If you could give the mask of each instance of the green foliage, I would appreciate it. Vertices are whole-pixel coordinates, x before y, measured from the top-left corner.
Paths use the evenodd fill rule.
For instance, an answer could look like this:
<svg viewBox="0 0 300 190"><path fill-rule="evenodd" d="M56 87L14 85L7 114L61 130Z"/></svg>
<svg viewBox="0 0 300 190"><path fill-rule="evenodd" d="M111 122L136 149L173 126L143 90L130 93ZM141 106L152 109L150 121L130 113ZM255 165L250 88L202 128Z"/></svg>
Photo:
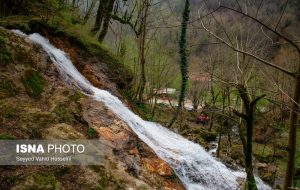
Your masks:
<svg viewBox="0 0 300 190"><path fill-rule="evenodd" d="M53 112L57 114L59 118L59 122L64 123L73 124L76 120L73 113L72 112L68 107L69 106L63 105L65 104L61 104L57 106L56 106L53 111Z"/></svg>
<svg viewBox="0 0 300 190"><path fill-rule="evenodd" d="M53 7L55 8L59 8L59 1L61 0L48 0L49 4Z"/></svg>
<svg viewBox="0 0 300 190"><path fill-rule="evenodd" d="M32 175L32 178L34 182L32 185L26 188L28 190L54 190L58 189L59 185L59 184L54 175L52 174L41 174L37 173Z"/></svg>
<svg viewBox="0 0 300 190"><path fill-rule="evenodd" d="M81 98L84 97L83 93L80 91L76 91L75 93L69 96L70 100L76 102ZM69 92L68 90L67 92Z"/></svg>
<svg viewBox="0 0 300 190"><path fill-rule="evenodd" d="M3 133L5 134L1 133L3 134L0 134L0 140L14 140L15 138L15 136L7 134Z"/></svg>
<svg viewBox="0 0 300 190"><path fill-rule="evenodd" d="M90 139L95 138L99 137L98 136L98 134L93 128L89 127L87 131L87 134Z"/></svg>
<svg viewBox="0 0 300 190"><path fill-rule="evenodd" d="M270 105L270 101L267 99L263 98L259 101L258 101L256 106L257 108L266 107Z"/></svg>
<svg viewBox="0 0 300 190"><path fill-rule="evenodd" d="M0 19L0 25L6 28L16 28L21 30L25 32L30 32L31 30L30 25L29 27L30 23L31 22L39 18L33 17L29 17L18 15L14 15L16 16L11 16L5 17Z"/></svg>
<svg viewBox="0 0 300 190"><path fill-rule="evenodd" d="M273 147L271 147L267 145L257 143L253 143L253 154L257 160L260 160L258 161L266 163L270 163L274 162L273 151ZM278 150L277 150L278 152L280 151Z"/></svg>
<svg viewBox="0 0 300 190"><path fill-rule="evenodd" d="M123 181L115 179L113 175L111 173L107 172L106 168L104 166L100 166L93 165L89 166L93 171L97 173L100 179L98 181L98 187L92 189L95 190L113 189L115 189L121 190L125 189L125 185Z"/></svg>
<svg viewBox="0 0 300 190"><path fill-rule="evenodd" d="M26 92L30 97L35 98L39 98L41 94L43 91L45 85L45 81L43 78L37 71L33 70L30 70L26 71L26 72L22 82L26 90Z"/></svg>

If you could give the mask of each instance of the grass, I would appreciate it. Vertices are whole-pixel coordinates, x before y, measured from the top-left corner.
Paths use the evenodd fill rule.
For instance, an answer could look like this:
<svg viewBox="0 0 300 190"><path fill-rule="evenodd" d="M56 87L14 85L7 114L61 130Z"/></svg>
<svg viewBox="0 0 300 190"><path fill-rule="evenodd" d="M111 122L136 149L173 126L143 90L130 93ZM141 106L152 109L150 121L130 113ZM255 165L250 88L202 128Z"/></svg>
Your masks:
<svg viewBox="0 0 300 190"><path fill-rule="evenodd" d="M72 125L76 120L74 117L74 116L71 110L67 108L69 107L68 106L63 104L59 104L61 105L57 105L53 111L59 118L59 122L70 124Z"/></svg>
<svg viewBox="0 0 300 190"><path fill-rule="evenodd" d="M15 95L16 95L16 87L15 87L13 82L9 80L2 80L4 81L0 81L0 99L1 97L1 92L4 96L5 97L11 97Z"/></svg>
<svg viewBox="0 0 300 190"><path fill-rule="evenodd" d="M121 190L126 189L125 186L126 186L124 181L117 179L108 171L107 170L104 166L98 166L92 165L88 167L98 174L99 178L98 182L98 186L96 188L92 188L95 190L112 189L117 189Z"/></svg>
<svg viewBox="0 0 300 190"><path fill-rule="evenodd" d="M26 90L26 92L30 97L35 98L39 98L41 94L43 91L45 85L45 81L43 78L37 71L33 70L30 70L26 71L26 72L22 82Z"/></svg>
<svg viewBox="0 0 300 190"><path fill-rule="evenodd" d="M275 158L273 158L273 150L271 146L266 144L253 143L253 153L256 159L257 159L261 162L269 163L273 162Z"/></svg>
<svg viewBox="0 0 300 190"><path fill-rule="evenodd" d="M84 97L84 94L82 92L78 91L75 92L75 93L69 96L69 99L72 101L76 102L80 100L80 98ZM69 92L68 90L67 92Z"/></svg>
<svg viewBox="0 0 300 190"><path fill-rule="evenodd" d="M16 111L17 113L17 111L15 107L9 103L5 101L3 102L1 102L0 105L0 116L7 119L14 119L17 115Z"/></svg>
<svg viewBox="0 0 300 190"><path fill-rule="evenodd" d="M30 189L40 190L45 189L50 190L54 190L58 189L59 185L59 182L58 182L53 174L43 174L35 173L37 174L33 174L32 177L34 181L34 184L26 189Z"/></svg>
<svg viewBox="0 0 300 190"><path fill-rule="evenodd" d="M3 133L4 134L0 134L0 140L14 140L16 137L15 136Z"/></svg>

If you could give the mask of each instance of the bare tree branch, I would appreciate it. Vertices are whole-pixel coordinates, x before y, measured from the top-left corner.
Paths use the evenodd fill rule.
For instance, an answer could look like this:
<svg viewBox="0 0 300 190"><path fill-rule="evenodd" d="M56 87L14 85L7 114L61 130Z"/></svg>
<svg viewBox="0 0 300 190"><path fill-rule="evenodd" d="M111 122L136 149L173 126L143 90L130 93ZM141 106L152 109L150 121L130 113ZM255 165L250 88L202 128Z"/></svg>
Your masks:
<svg viewBox="0 0 300 190"><path fill-rule="evenodd" d="M279 70L295 78L296 76L296 74L286 69L274 64L259 57L255 55L245 51L239 49L233 46L224 40L223 39L212 32L207 28L205 26L203 23L204 22L200 22L202 23L202 27L213 36L217 39L222 42L227 46L235 51L239 52L240 53L244 54L257 60L269 66Z"/></svg>
<svg viewBox="0 0 300 190"><path fill-rule="evenodd" d="M244 13L240 11L236 10L232 8L221 5L221 6L216 9L217 10L221 10L218 8L221 8L229 10L235 12L251 19L258 23L273 33L277 35L281 38L288 42L294 47L295 47L299 55L300 53L300 49L296 43L295 43L291 40L275 30L268 26L264 23L256 18L250 15Z"/></svg>

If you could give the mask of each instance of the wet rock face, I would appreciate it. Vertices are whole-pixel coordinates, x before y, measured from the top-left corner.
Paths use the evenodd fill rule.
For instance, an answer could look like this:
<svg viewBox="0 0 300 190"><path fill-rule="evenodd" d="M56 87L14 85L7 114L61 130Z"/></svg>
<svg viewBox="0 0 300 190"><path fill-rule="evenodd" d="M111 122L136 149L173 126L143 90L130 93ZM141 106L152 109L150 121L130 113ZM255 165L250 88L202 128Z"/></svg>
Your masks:
<svg viewBox="0 0 300 190"><path fill-rule="evenodd" d="M128 126L102 104L86 96L64 83L56 69L44 52L34 45L30 44L8 32L10 44L7 45L12 49L13 62L1 68L0 81L10 81L0 86L0 112L0 139L91 139L97 139L105 145L103 152L105 156L102 165L85 167L71 166L49 166L45 167L33 166L0 167L0 189L19 189L23 187L34 189L40 188L45 189L49 188L64 189L129 189L184 189L181 183L167 163L160 159L156 155L146 144L142 142ZM114 84L110 82L100 68L95 68L95 64L101 64L101 62L90 63L88 60L81 68L92 82L102 88L108 88L112 92L119 95ZM28 69L36 71L44 81L43 87L36 98L27 94L22 79ZM83 54L76 58L78 54L70 51L70 56L79 61L84 60ZM23 58L16 57L22 51ZM27 59L30 54L31 59Z"/></svg>
<svg viewBox="0 0 300 190"><path fill-rule="evenodd" d="M133 131L121 120L117 117L101 103L94 100L88 99L83 102L83 112L84 118L90 126L96 131L97 131L101 140L109 144L112 149L112 155L110 155L117 164L115 165L122 165L125 171L130 175L139 179L145 179L152 186L158 188L158 187L168 189L183 189L183 188L170 166L164 161L157 157L153 151L144 143L140 141Z"/></svg>
<svg viewBox="0 0 300 190"><path fill-rule="evenodd" d="M155 158L147 159L149 158L143 158L142 161L143 165L145 166L147 170L151 172L156 173L162 176L170 176L174 175L174 173L172 169L170 167L165 161Z"/></svg>

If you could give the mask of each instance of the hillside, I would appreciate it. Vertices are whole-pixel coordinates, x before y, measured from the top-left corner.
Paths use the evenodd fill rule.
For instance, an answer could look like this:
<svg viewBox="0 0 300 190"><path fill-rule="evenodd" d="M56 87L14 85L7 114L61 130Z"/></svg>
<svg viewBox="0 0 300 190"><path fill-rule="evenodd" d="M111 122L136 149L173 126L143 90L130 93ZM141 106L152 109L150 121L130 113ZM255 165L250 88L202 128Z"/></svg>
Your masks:
<svg viewBox="0 0 300 190"><path fill-rule="evenodd" d="M2 140L7 139L98 139L106 145L107 149L102 151L106 153L106 158L101 166L48 166L44 167L32 166L11 166L1 167L1 189L125 189L129 188L142 189L162 188L167 189L183 189L181 185L171 168L154 154L152 150L135 135L129 127L102 104L84 95L63 82L57 70L49 58L40 47L25 41L6 29L0 29L1 39L1 72L0 76L1 82L0 89L1 101L0 105L1 121L0 136ZM90 57L83 62L87 65L77 65L89 80L96 85L109 90L119 96L116 86L103 71L106 65L95 57ZM70 45L67 38L51 36L58 45L60 39L64 41L64 47L73 53L69 53L75 63L83 63L81 56L88 53L83 50L79 50Z"/></svg>

